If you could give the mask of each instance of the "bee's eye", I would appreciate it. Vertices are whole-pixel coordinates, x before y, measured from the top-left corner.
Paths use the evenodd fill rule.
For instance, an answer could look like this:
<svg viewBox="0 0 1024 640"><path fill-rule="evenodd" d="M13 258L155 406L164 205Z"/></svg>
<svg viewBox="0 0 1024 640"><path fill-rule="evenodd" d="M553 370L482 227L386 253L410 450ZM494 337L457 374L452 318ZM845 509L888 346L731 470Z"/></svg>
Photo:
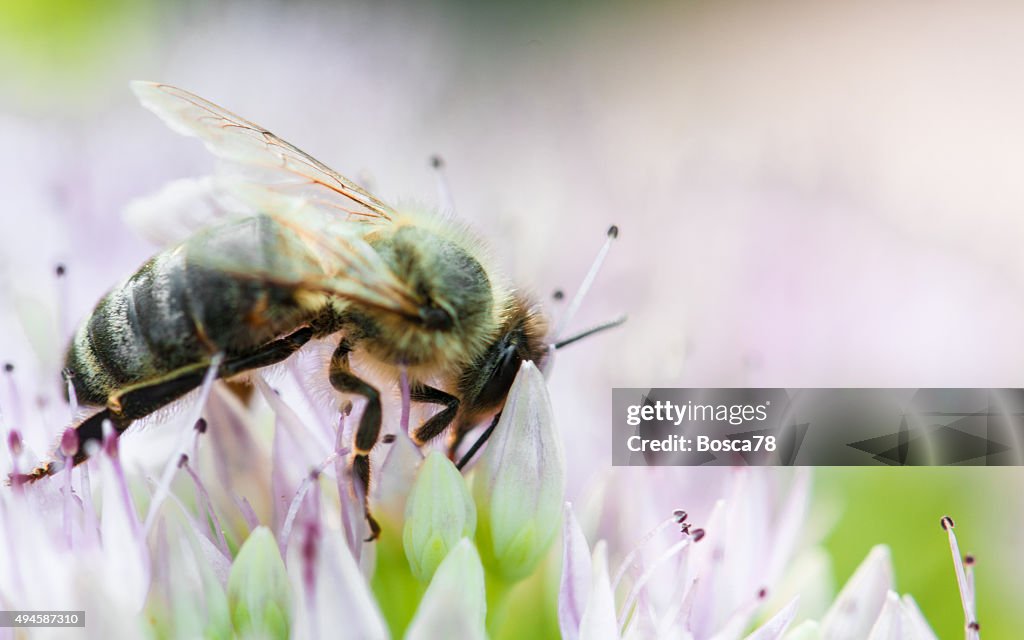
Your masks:
<svg viewBox="0 0 1024 640"><path fill-rule="evenodd" d="M425 306L420 308L419 312L420 318L427 329L436 330L449 330L452 326L452 319L448 312L438 307L432 306Z"/></svg>
<svg viewBox="0 0 1024 640"><path fill-rule="evenodd" d="M501 353L486 383L479 393L478 400L481 404L489 405L503 400L511 387L522 361L514 345L507 345Z"/></svg>

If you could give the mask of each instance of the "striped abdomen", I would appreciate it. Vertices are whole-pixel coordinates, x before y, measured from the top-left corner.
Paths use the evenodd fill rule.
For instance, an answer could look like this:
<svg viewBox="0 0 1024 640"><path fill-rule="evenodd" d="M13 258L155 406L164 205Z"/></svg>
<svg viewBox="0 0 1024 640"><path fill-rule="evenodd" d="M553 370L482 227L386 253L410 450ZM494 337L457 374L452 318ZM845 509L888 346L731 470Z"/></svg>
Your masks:
<svg viewBox="0 0 1024 640"><path fill-rule="evenodd" d="M246 354L269 341L308 322L313 313L300 307L294 297L297 287L289 283L288 254L293 248L282 236L281 229L270 219L259 215L200 233L177 247L153 257L126 281L107 294L77 331L66 356L66 366L72 377L79 402L90 405L104 405L111 393L129 386L165 377L175 370L208 362L214 353L223 351L227 357Z"/></svg>

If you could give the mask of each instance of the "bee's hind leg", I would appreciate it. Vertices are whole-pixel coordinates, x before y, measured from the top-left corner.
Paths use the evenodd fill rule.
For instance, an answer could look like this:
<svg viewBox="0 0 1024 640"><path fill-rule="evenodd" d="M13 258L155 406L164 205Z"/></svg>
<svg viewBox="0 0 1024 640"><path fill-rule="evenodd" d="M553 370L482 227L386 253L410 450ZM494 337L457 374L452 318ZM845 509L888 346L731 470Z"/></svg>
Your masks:
<svg viewBox="0 0 1024 640"><path fill-rule="evenodd" d="M78 450L72 460L74 466L88 459L87 446L89 442L101 443L103 438L103 423L109 420L116 433L120 434L135 421L148 415L177 399L201 385L209 366L208 362L188 366L174 371L160 378L121 389L111 394L107 407L87 418L75 428L79 444ZM223 362L218 372L218 377L227 377L248 370L272 365L284 360L311 339L313 332L310 328L302 328L287 336L267 343L251 353L232 357ZM57 460L43 464L21 479L30 483L51 475L63 468L63 461Z"/></svg>
<svg viewBox="0 0 1024 640"><path fill-rule="evenodd" d="M115 430L122 431L133 421L146 416L200 386L210 366L210 362L201 362L177 370L159 379L138 384L112 394L108 405ZM221 364L216 374L218 378L229 377L242 372L272 365L284 360L310 340L313 334L312 328L304 327L284 337L267 343L248 353L232 355Z"/></svg>
<svg viewBox="0 0 1024 640"><path fill-rule="evenodd" d="M370 462L369 456L380 435L382 416L380 398L378 390L354 374L351 370L349 356L354 346L347 340L342 339L331 358L329 377L331 385L338 391L363 396L366 401L355 436L354 456L352 462L352 470L362 490L365 516L371 532L366 541L373 541L379 537L381 530L369 507Z"/></svg>

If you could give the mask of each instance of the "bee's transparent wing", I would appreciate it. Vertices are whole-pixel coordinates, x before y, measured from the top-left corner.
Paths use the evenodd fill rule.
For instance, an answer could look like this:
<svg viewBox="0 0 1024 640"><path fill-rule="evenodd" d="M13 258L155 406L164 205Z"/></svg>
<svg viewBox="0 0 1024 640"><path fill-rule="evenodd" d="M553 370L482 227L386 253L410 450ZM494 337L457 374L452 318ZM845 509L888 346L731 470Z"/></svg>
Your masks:
<svg viewBox="0 0 1024 640"><path fill-rule="evenodd" d="M347 222L294 198L284 197L258 186L246 186L238 191L243 199L265 199L271 213L238 218L228 224L207 229L187 241L188 259L191 264L229 273L244 279L254 279L300 290L337 296L346 300L416 318L420 307L416 293L395 274L360 233L368 227Z"/></svg>
<svg viewBox="0 0 1024 640"><path fill-rule="evenodd" d="M200 178L187 178L171 181L156 192L130 201L122 212L123 221L140 236L159 246L167 247L179 244L200 229L229 222L260 213L229 198L231 189L224 185L224 180L216 176L205 176Z"/></svg>
<svg viewBox="0 0 1024 640"><path fill-rule="evenodd" d="M173 130L184 135L199 138L214 155L238 166L237 174L244 175L252 182L261 183L283 195L302 198L307 204L340 214L344 219L371 222L385 222L394 219L393 209L351 181L291 144L258 125L248 121L194 94L170 85L137 81L132 83L132 88L144 106L154 112Z"/></svg>

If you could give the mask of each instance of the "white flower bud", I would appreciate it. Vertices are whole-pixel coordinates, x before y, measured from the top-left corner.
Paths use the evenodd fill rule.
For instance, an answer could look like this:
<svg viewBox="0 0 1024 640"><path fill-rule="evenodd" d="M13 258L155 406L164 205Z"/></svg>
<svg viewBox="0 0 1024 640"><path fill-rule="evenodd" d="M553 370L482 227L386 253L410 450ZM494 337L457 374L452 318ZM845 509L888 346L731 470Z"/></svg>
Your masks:
<svg viewBox="0 0 1024 640"><path fill-rule="evenodd" d="M551 405L543 375L532 362L524 362L511 389L500 419L476 470L474 491L479 517L478 547L485 562L494 572L508 580L518 580L530 574L547 551L560 526L565 484L565 462L560 437L555 431Z"/></svg>
<svg viewBox="0 0 1024 640"><path fill-rule="evenodd" d="M272 533L265 527L257 527L248 537L237 554L230 572L228 582L228 600L232 619L237 635L244 637L251 635L272 638L288 638L290 626L290 586L283 561Z"/></svg>
<svg viewBox="0 0 1024 640"><path fill-rule="evenodd" d="M476 511L465 481L455 465L439 452L435 451L428 456L421 465L406 504L405 523L403 534L404 548L413 574L423 582L429 581L440 563L462 538L472 538L476 528Z"/></svg>

